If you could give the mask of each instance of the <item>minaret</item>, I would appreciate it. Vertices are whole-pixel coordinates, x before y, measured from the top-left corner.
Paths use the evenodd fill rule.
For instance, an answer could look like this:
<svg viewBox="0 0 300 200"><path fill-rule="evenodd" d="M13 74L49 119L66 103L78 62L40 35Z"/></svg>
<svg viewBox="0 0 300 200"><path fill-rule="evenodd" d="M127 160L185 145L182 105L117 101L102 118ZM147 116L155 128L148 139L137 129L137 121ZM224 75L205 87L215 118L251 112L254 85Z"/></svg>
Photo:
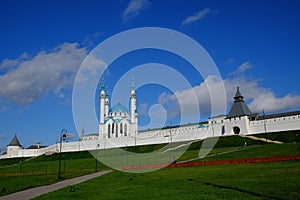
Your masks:
<svg viewBox="0 0 300 200"><path fill-rule="evenodd" d="M105 102L105 110L104 108L105 112L105 117L109 116L108 115L109 109L109 99L107 94L106 93Z"/></svg>
<svg viewBox="0 0 300 200"><path fill-rule="evenodd" d="M106 97L105 92L105 88L103 87L101 87L100 94L100 124L103 124L104 122L105 106L105 101Z"/></svg>
<svg viewBox="0 0 300 200"><path fill-rule="evenodd" d="M107 96L106 98L105 89L104 80L102 77L102 85L100 91L100 108L99 119L100 117L99 122L100 120L99 127L99 134L100 138L104 138L105 136L105 126L104 122L106 110L105 112L105 103Z"/></svg>
<svg viewBox="0 0 300 200"><path fill-rule="evenodd" d="M134 80L134 76L132 79L132 84L130 98L130 108L131 122L132 124L136 123L136 98L135 91Z"/></svg>

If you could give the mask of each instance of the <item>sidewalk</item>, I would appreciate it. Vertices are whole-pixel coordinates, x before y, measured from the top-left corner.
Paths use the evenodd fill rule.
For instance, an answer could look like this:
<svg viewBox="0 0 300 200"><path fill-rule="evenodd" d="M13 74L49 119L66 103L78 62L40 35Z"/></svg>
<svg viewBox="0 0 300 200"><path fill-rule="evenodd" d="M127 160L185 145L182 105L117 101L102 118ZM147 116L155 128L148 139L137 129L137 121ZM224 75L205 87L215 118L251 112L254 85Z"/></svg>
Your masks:
<svg viewBox="0 0 300 200"><path fill-rule="evenodd" d="M33 188L19 192L14 193L9 195L0 197L0 200L15 200L17 199L28 200L41 195L44 194L63 188L68 186L77 184L83 182L87 180L101 176L108 173L112 172L112 170L106 170L83 176L58 182L54 184L50 185L42 186Z"/></svg>

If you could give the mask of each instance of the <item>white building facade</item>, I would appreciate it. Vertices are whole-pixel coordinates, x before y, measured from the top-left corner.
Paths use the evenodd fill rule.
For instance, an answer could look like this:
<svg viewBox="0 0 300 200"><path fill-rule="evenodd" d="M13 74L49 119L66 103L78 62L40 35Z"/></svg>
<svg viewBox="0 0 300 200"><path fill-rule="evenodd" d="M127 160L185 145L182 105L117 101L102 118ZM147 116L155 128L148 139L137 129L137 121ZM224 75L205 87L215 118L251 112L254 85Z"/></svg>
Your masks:
<svg viewBox="0 0 300 200"><path fill-rule="evenodd" d="M81 140L76 142L70 142L62 144L62 152L69 152L90 150L143 145L178 142L189 142L210 137L217 137L237 134L250 135L254 134L276 132L292 130L300 130L300 111L261 116L252 113L245 103L242 95L238 87L234 98L234 102L228 114L229 115L222 115L210 118L207 123L196 123L159 129L154 129L142 131L138 131L138 114L136 108L136 98L134 86L130 89L130 110L128 111L125 106L118 104L110 108L109 103L109 99L103 86L100 92L100 106L99 129L99 133L95 134L85 135L82 132ZM0 156L0 158L23 157L30 157L59 152L59 143L44 148L32 149L23 149L15 136L7 149L7 154Z"/></svg>
<svg viewBox="0 0 300 200"><path fill-rule="evenodd" d="M123 137L136 136L138 132L138 116L136 108L136 98L134 85L132 85L130 93L130 112L128 112L127 108L123 105L119 103L116 105L110 108L109 99L104 86L101 87L100 96L100 108L99 139L121 138Z"/></svg>

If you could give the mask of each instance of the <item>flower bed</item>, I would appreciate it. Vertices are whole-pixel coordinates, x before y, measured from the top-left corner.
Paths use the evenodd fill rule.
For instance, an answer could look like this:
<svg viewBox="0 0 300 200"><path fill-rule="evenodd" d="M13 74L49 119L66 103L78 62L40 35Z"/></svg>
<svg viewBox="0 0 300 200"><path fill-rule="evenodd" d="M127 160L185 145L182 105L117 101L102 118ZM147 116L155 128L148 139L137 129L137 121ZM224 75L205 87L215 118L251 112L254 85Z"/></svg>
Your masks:
<svg viewBox="0 0 300 200"><path fill-rule="evenodd" d="M300 156L275 156L271 157L253 158L240 159L234 160L225 160L211 161L191 162L180 163L164 164L153 164L143 165L127 166L123 166L122 169L125 170L130 170L147 169L151 169L169 167L185 167L196 166L213 165L232 164L242 164L253 163L272 162L280 162L285 161L300 160Z"/></svg>

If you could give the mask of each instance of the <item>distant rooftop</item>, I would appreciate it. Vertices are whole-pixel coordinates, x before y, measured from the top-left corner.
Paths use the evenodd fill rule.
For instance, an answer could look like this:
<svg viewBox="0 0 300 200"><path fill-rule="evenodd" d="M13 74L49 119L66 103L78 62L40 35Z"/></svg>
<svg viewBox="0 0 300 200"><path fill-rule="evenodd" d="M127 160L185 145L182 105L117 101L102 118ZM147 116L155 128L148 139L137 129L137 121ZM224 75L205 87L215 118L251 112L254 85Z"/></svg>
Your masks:
<svg viewBox="0 0 300 200"><path fill-rule="evenodd" d="M226 116L229 118L236 117L247 116L252 114L250 110L245 103L243 99L244 97L242 96L240 90L239 92L239 87L237 87L237 91L234 98L234 102L230 111L228 115Z"/></svg>
<svg viewBox="0 0 300 200"><path fill-rule="evenodd" d="M37 149L44 148L48 147L46 146L35 144L36 145L31 145L25 149Z"/></svg>
<svg viewBox="0 0 300 200"><path fill-rule="evenodd" d="M18 146L22 147L17 137L17 134L16 134L11 141L9 145L6 146Z"/></svg>
<svg viewBox="0 0 300 200"><path fill-rule="evenodd" d="M273 114L262 116L258 116L257 120L260 120L269 119L283 117L287 117L291 116L300 115L300 111L291 111L293 112L289 112L281 113Z"/></svg>

